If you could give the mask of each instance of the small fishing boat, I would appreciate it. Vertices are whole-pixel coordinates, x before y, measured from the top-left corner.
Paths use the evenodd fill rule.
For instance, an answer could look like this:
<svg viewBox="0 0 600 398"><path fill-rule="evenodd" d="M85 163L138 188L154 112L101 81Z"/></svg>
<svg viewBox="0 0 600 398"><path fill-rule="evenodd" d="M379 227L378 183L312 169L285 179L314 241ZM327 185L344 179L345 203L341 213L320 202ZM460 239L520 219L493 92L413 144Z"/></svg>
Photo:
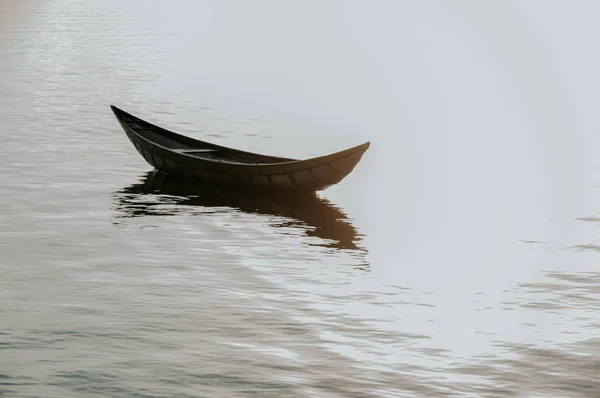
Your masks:
<svg viewBox="0 0 600 398"><path fill-rule="evenodd" d="M151 166L164 173L215 182L258 188L310 192L320 191L340 182L351 172L369 147L369 142L336 153L304 160L270 156L233 149L187 137L154 125L111 105L112 110L128 137L138 151Z"/></svg>

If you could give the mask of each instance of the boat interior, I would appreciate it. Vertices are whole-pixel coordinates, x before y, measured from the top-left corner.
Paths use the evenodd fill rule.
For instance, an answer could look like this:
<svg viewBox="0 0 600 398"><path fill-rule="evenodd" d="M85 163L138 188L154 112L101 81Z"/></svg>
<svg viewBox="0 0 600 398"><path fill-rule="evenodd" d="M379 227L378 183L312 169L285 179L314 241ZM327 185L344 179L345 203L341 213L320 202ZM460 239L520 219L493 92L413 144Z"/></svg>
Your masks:
<svg viewBox="0 0 600 398"><path fill-rule="evenodd" d="M264 155L237 150L193 139L173 132L154 125L127 113L113 106L113 110L117 115L119 120L135 133L152 142L176 152L208 160L218 160L232 163L253 164L268 164L295 161L295 159L284 158Z"/></svg>

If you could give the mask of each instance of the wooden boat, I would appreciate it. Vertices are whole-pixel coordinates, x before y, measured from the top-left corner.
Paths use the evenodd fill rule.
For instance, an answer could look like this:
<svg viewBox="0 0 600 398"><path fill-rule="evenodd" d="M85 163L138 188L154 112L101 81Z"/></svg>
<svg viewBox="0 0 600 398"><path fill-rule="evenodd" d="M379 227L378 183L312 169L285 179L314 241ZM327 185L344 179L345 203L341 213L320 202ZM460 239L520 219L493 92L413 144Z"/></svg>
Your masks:
<svg viewBox="0 0 600 398"><path fill-rule="evenodd" d="M214 181L257 188L300 191L320 191L338 183L351 172L369 147L370 142L332 154L303 160L269 156L233 149L205 142L175 133L147 122L111 105L112 110L130 140L138 151L151 166L164 173L184 176L190 178Z"/></svg>
<svg viewBox="0 0 600 398"><path fill-rule="evenodd" d="M314 193L292 192L281 192L274 194L270 191L241 189L230 185L214 184L208 181L195 181L183 177L165 174L157 171L151 171L142 176L139 182L113 193L116 224L121 225L128 219L137 217L189 215L195 213L189 211L190 207L202 208L201 215L240 211L245 213L276 216L268 224L272 227L285 229L291 227L305 230L306 235L320 238L325 241L316 245L338 250L351 251L358 256L363 256L367 250L358 245L363 237L356 229L347 215L343 211L326 199L320 197Z"/></svg>

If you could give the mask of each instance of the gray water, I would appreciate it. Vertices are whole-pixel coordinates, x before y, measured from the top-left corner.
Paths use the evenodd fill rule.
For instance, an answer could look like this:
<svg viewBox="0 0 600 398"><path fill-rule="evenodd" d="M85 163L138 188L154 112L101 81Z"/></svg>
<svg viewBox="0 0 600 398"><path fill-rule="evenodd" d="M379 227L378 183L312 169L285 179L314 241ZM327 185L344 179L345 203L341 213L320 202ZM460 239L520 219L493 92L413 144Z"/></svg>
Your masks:
<svg viewBox="0 0 600 398"><path fill-rule="evenodd" d="M509 1L280 2L276 1L0 0L0 397L600 397L600 58L597 53L599 7L595 2ZM227 198L164 188L127 139L108 108L111 103L165 127L223 145L280 156L304 158L328 153L371 140L372 146L352 174L313 203L282 203L253 198Z"/></svg>

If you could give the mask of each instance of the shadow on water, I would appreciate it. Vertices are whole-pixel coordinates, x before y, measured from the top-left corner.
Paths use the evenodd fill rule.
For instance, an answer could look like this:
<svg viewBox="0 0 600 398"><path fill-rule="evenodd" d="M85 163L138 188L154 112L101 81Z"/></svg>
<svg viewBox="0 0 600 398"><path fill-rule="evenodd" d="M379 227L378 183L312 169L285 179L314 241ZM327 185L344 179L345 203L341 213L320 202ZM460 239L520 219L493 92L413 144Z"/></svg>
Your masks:
<svg viewBox="0 0 600 398"><path fill-rule="evenodd" d="M143 175L140 181L114 193L116 217L118 219L148 216L160 216L179 215L185 212L185 206L210 209L210 213L239 211L251 214L274 215L279 219L271 221L269 225L276 228L299 228L305 230L308 236L321 238L327 242L314 245L341 250L359 251L363 256L368 251L358 245L361 236L345 213L326 199L314 194L290 194L243 190L168 175L155 171Z"/></svg>

